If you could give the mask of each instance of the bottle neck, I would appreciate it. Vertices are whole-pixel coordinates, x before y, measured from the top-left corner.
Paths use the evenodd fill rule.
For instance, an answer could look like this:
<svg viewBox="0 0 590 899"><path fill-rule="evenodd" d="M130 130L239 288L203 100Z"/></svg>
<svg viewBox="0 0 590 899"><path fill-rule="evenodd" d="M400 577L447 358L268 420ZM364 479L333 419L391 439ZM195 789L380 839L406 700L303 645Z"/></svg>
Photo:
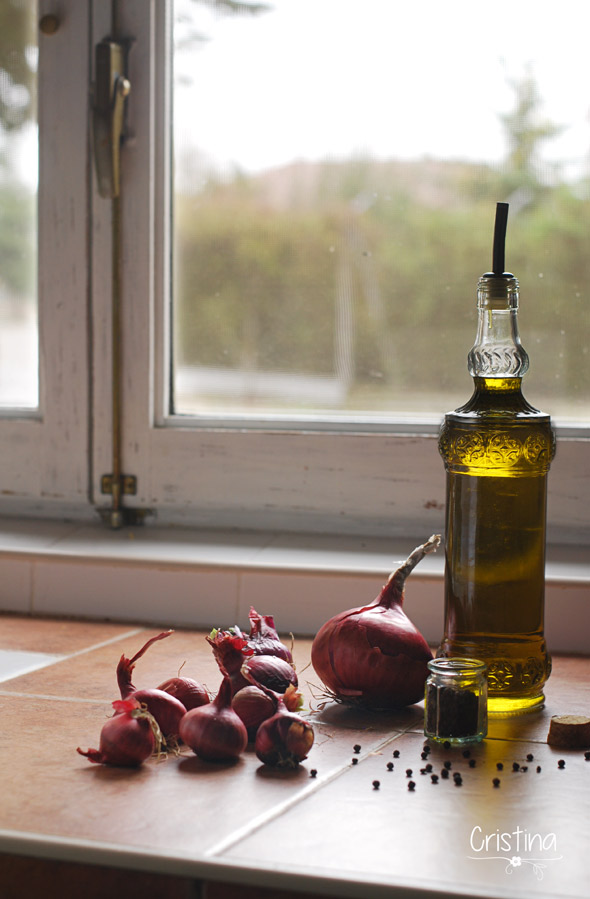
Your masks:
<svg viewBox="0 0 590 899"><path fill-rule="evenodd" d="M529 361L528 356L520 341L517 315L518 311L519 287L517 279L509 273L499 275L488 273L480 277L477 294L478 322L475 342L468 356L468 370L474 378L493 379L521 379L528 369Z"/></svg>

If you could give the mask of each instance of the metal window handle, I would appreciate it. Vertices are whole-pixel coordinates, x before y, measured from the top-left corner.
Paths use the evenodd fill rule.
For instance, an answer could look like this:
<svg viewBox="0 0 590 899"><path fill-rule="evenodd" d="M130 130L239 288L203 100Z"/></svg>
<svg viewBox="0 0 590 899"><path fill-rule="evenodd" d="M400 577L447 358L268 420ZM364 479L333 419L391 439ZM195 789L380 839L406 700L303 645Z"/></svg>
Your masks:
<svg viewBox="0 0 590 899"><path fill-rule="evenodd" d="M93 119L94 152L99 192L103 198L114 198L119 196L120 184L120 152L123 136L125 101L132 87L125 75L126 50L125 45L106 39L95 46L96 74Z"/></svg>

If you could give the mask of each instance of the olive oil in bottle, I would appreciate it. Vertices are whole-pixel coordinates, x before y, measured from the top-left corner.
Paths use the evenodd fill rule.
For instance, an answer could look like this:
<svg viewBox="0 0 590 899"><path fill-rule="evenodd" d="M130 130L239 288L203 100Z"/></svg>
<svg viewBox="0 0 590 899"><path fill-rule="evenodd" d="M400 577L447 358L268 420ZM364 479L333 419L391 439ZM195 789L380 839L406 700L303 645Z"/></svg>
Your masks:
<svg viewBox="0 0 590 899"><path fill-rule="evenodd" d="M489 713L513 714L543 707L543 687L552 667L544 639L544 606L547 473L555 450L550 418L530 405L521 392L521 380L528 368L528 357L519 339L517 317L519 290L518 280L504 269L504 249L508 204L497 204L492 271L481 276L478 286L478 320L476 341L468 357L468 368L474 382L474 393L465 405L446 415L438 443L446 471L445 630L439 654L448 657L461 656L474 657L487 663Z"/></svg>

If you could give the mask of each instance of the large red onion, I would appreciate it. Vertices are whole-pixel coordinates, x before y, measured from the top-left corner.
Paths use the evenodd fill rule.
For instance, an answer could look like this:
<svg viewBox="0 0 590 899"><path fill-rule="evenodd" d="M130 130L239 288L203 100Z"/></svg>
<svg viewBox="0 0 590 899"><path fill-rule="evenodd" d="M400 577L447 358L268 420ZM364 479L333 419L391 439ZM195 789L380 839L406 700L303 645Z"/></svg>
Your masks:
<svg viewBox="0 0 590 899"><path fill-rule="evenodd" d="M250 629L250 633L248 643L249 648L253 649L255 655L271 655L276 656L292 664L293 660L292 653L281 641L276 630L273 617L259 615L252 606L249 613Z"/></svg>
<svg viewBox="0 0 590 899"><path fill-rule="evenodd" d="M332 618L321 627L313 642L311 658L314 669L335 699L376 709L396 709L417 702L423 698L425 681L428 675L427 662L433 658L429 646L402 608L405 580L419 561L440 545L440 535L433 535L427 542L414 550L403 565L391 574L378 597L370 604L343 612Z"/></svg>
<svg viewBox="0 0 590 899"><path fill-rule="evenodd" d="M136 661L140 658L153 643L169 636L174 631L170 630L161 633L148 640L140 650L130 659L122 655L117 667L117 679L122 699L127 699L132 696L140 703L146 706L148 710L155 718L166 740L170 740L178 737L180 721L186 712L186 708L180 700L163 690L156 688L138 690L133 684L131 680Z"/></svg>

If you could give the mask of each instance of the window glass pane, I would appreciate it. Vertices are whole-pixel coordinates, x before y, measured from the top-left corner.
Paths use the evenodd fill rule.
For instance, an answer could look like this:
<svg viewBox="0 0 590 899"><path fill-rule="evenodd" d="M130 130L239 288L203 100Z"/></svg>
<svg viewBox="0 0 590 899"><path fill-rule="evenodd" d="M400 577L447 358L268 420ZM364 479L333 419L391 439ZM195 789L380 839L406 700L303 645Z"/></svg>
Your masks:
<svg viewBox="0 0 590 899"><path fill-rule="evenodd" d="M37 176L36 78L37 64L37 4L7 0L0 4L0 407L35 408L38 404L37 242L37 215L36 210Z"/></svg>
<svg viewBox="0 0 590 899"><path fill-rule="evenodd" d="M521 336L532 361L524 390L529 400L560 419L590 420L587 385L590 380L590 131L588 91L590 66L584 30L571 27L580 5L566 0L557 19L545 4L499 0L492 7L465 0L386 3L381 0L270 0L263 2L176 0L174 20L173 411L180 413L298 413L331 416L438 416L466 399L472 388L465 361L475 335L475 293L478 276L490 268L495 202L510 202L506 266L521 280Z"/></svg>

